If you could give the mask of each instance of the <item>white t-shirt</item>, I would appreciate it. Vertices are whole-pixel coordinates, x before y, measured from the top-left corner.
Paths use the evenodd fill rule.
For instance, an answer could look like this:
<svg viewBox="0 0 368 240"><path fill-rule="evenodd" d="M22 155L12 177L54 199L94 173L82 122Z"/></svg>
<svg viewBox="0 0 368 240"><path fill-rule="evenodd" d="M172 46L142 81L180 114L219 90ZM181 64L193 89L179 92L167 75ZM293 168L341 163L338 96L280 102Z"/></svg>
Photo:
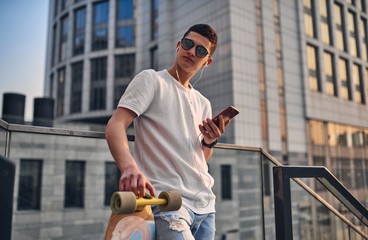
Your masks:
<svg viewBox="0 0 368 240"><path fill-rule="evenodd" d="M206 98L193 88L187 89L178 82L165 70L157 72L153 70L145 70L138 74L131 82L120 100L118 107L123 107L131 110L137 114L134 123L135 140L134 151L134 157L140 169L157 190L157 195L163 191L175 190L181 193L184 205L199 214L215 212L215 196L211 189L214 183L212 176L208 173L208 169L201 145L202 136L199 130L199 125L204 119L213 117L210 102Z"/></svg>

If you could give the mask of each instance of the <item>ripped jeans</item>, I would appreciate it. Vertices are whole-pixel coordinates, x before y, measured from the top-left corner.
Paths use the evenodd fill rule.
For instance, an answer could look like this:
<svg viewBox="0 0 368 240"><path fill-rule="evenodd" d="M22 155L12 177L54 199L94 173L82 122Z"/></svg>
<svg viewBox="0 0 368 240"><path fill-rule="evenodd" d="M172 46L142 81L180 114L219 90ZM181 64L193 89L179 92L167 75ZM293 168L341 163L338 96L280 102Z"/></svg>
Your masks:
<svg viewBox="0 0 368 240"><path fill-rule="evenodd" d="M192 240L196 239L205 240L213 240L215 236L215 213L205 214L197 214L183 206L177 211L167 212L161 212L158 206L152 206L152 211L155 218L156 234L157 240Z"/></svg>

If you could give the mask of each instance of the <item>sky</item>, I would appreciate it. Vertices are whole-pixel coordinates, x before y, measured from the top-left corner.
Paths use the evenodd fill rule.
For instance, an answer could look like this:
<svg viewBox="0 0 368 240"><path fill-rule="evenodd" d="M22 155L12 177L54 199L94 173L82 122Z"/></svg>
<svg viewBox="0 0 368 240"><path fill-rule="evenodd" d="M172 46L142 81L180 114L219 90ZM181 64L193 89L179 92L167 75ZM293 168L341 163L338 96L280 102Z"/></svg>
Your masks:
<svg viewBox="0 0 368 240"><path fill-rule="evenodd" d="M35 97L43 97L43 92L45 68L47 28L48 8L49 0L0 0L0 114L2 114L3 100L3 92L14 92L26 95L25 120L29 121L33 120L33 101Z"/></svg>

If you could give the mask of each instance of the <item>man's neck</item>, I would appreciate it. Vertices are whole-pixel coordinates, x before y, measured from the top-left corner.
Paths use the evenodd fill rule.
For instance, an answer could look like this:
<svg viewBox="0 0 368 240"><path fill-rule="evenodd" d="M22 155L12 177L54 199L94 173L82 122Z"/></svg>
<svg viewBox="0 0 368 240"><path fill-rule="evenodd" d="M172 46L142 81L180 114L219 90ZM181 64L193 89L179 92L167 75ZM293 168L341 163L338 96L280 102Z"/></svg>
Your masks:
<svg viewBox="0 0 368 240"><path fill-rule="evenodd" d="M187 88L190 88L189 82L191 78L195 73L188 73L184 71L181 70L180 67L177 66L177 64L174 64L173 66L168 69L169 74L173 77L182 85Z"/></svg>

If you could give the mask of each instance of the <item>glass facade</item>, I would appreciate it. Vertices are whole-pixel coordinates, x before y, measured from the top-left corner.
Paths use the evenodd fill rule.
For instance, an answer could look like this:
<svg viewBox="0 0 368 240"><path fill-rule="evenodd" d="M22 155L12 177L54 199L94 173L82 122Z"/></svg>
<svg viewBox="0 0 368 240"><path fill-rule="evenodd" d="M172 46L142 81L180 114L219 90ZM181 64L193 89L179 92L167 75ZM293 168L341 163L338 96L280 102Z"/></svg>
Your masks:
<svg viewBox="0 0 368 240"><path fill-rule="evenodd" d="M304 12L304 20L305 34L309 37L314 38L315 36L315 29L314 10L314 1L310 0L303 0Z"/></svg>
<svg viewBox="0 0 368 240"><path fill-rule="evenodd" d="M83 62L80 62L72 64L72 81L71 92L70 111L72 113L77 113L81 112L82 108L83 80Z"/></svg>
<svg viewBox="0 0 368 240"><path fill-rule="evenodd" d="M65 68L62 68L58 70L57 89L57 98L56 115L58 116L62 116L64 112L64 104L65 86Z"/></svg>
<svg viewBox="0 0 368 240"><path fill-rule="evenodd" d="M73 55L77 55L85 53L84 52L85 39L86 15L86 8L84 7L79 9L75 10L74 19L74 32L73 51Z"/></svg>
<svg viewBox="0 0 368 240"><path fill-rule="evenodd" d="M106 206L110 206L110 201L111 197L114 192L119 191L119 183L121 175L121 173L115 162L105 162L105 190L104 205Z"/></svg>
<svg viewBox="0 0 368 240"><path fill-rule="evenodd" d="M158 35L158 7L159 1L157 0L151 0L151 35L151 40L153 40L157 39Z"/></svg>
<svg viewBox="0 0 368 240"><path fill-rule="evenodd" d="M319 73L318 60L317 55L318 57L318 53L317 48L311 45L307 45L307 59L309 78L309 89L313 91L321 91L321 87Z"/></svg>
<svg viewBox="0 0 368 240"><path fill-rule="evenodd" d="M354 85L354 94L355 102L362 104L366 103L365 102L364 95L364 90L362 86L363 85L362 82L361 67L357 64L353 64L353 69L352 73Z"/></svg>
<svg viewBox="0 0 368 240"><path fill-rule="evenodd" d="M83 208L84 206L85 173L85 161L75 161L67 160L65 164L65 189L64 208Z"/></svg>
<svg viewBox="0 0 368 240"><path fill-rule="evenodd" d="M320 15L321 23L321 30L322 42L326 44L327 45L332 45L330 28L330 14L329 9L330 11L329 5L328 7L329 1L327 0L319 0Z"/></svg>
<svg viewBox="0 0 368 240"><path fill-rule="evenodd" d="M69 26L69 20L68 16L66 16L62 18L61 23L60 33L59 50L59 62L65 61L67 52L67 42Z"/></svg>
<svg viewBox="0 0 368 240"><path fill-rule="evenodd" d="M17 210L40 210L41 199L42 171L43 161L39 159L21 159L20 164L19 188L18 191L18 199Z"/></svg>
<svg viewBox="0 0 368 240"><path fill-rule="evenodd" d="M109 9L109 2L107 1L100 1L102 2L98 2L93 5L93 21L92 42L92 50L94 51L107 49L108 45L108 31Z"/></svg>
<svg viewBox="0 0 368 240"><path fill-rule="evenodd" d="M100 58L92 59L91 62L91 74L90 97L90 110L102 110L106 108L106 93L107 63L107 59L106 57L102 57Z"/></svg>
<svg viewBox="0 0 368 240"><path fill-rule="evenodd" d="M340 58L339 61L339 74L341 83L340 92L340 96L342 99L349 100L351 99L350 82L348 73L349 71L347 63L347 60Z"/></svg>
<svg viewBox="0 0 368 240"><path fill-rule="evenodd" d="M117 0L116 5L116 40L115 44L117 48L130 47L135 45L135 36L134 32L135 27L134 12L134 1L132 0Z"/></svg>
<svg viewBox="0 0 368 240"><path fill-rule="evenodd" d="M365 18L361 18L360 23L361 32L360 30L362 40L361 43L361 52L363 60L367 62L368 60L367 43L367 20Z"/></svg>
<svg viewBox="0 0 368 240"><path fill-rule="evenodd" d="M363 180L368 178L368 129L359 127L351 126L329 122L325 122L316 120L309 120L308 125L310 139L309 141L311 149L310 153L313 159L313 165L318 165L322 164L332 171L333 174L349 189L368 188L368 182ZM368 192L363 192L357 197L364 202Z"/></svg>
<svg viewBox="0 0 368 240"><path fill-rule="evenodd" d="M348 14L348 24L350 44L350 52L352 56L357 57L358 57L358 52L357 39L356 26L355 15L354 13L349 11Z"/></svg>
<svg viewBox="0 0 368 240"><path fill-rule="evenodd" d="M135 55L133 54L128 54L126 55L119 55L115 56L115 63L114 92L114 103L113 108L117 108L116 107L121 97L125 91L128 85L132 79L134 74L135 74Z"/></svg>
<svg viewBox="0 0 368 240"><path fill-rule="evenodd" d="M221 196L222 200L231 200L232 198L232 190L231 175L232 177L231 170L231 165L222 165L221 168Z"/></svg>
<svg viewBox="0 0 368 240"><path fill-rule="evenodd" d="M334 3L335 15L335 25L336 33L335 31L336 37L336 47L341 51L345 51L345 42L343 24L343 16L342 7L340 4L336 3Z"/></svg>
<svg viewBox="0 0 368 240"><path fill-rule="evenodd" d="M334 71L333 59L333 55L331 53L325 52L324 53L324 68L326 80L326 93L331 96L337 96L336 89L336 79Z"/></svg>

